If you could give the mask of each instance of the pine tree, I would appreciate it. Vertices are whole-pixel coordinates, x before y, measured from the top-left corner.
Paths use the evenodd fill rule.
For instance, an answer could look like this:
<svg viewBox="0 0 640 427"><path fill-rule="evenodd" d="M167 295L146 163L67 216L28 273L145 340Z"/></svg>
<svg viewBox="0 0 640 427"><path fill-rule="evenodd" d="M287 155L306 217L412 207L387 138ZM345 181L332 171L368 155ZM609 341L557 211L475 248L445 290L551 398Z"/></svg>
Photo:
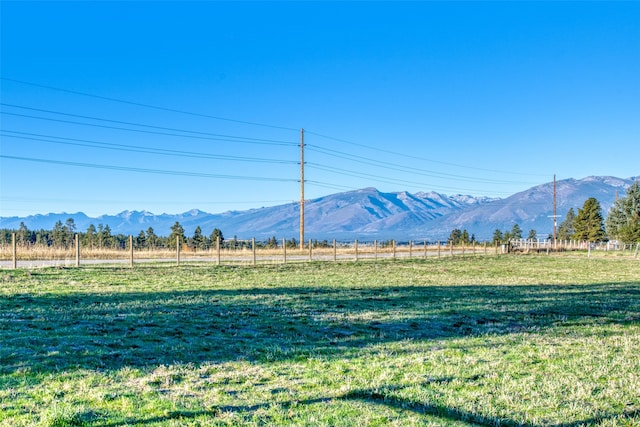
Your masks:
<svg viewBox="0 0 640 427"><path fill-rule="evenodd" d="M530 240L536 240L537 238L537 233L535 229L534 229L529 230L529 231L527 239Z"/></svg>
<svg viewBox="0 0 640 427"><path fill-rule="evenodd" d="M640 183L636 180L627 190L626 196L617 200L611 208L606 220L606 230L610 237L620 240L621 242L628 243L640 242Z"/></svg>
<svg viewBox="0 0 640 427"><path fill-rule="evenodd" d="M114 246L114 239L112 235L111 230L108 224L106 225L105 225L101 232L102 236L101 240L104 247L111 248Z"/></svg>
<svg viewBox="0 0 640 427"><path fill-rule="evenodd" d="M578 213L575 219L575 231L574 238L578 240L585 240L591 242L598 242L604 240L605 236L604 227L604 222L600 204L595 198L591 197L585 201L582 209L578 209Z"/></svg>
<svg viewBox="0 0 640 427"><path fill-rule="evenodd" d="M22 245L26 245L30 243L32 243L31 240L31 234L28 229L24 223L25 222L21 222L18 230L16 234L16 238L18 243Z"/></svg>
<svg viewBox="0 0 640 427"><path fill-rule="evenodd" d="M500 229L496 229L493 234L492 240L494 244L498 244L502 243L503 239L503 234L501 230Z"/></svg>
<svg viewBox="0 0 640 427"><path fill-rule="evenodd" d="M191 239L190 240L192 245L194 249L206 249L206 240L205 236L202 235L202 231L200 226L197 226Z"/></svg>
<svg viewBox="0 0 640 427"><path fill-rule="evenodd" d="M94 246L97 235L96 234L96 227L92 224L91 223L88 227L86 232L84 236L84 245L93 248Z"/></svg>
<svg viewBox="0 0 640 427"><path fill-rule="evenodd" d="M155 233L152 227L149 227L146 232L146 243L148 248L155 248L158 244L158 237Z"/></svg>
<svg viewBox="0 0 640 427"><path fill-rule="evenodd" d="M63 225L60 220L56 222L52 231L52 242L55 247L64 247L66 242L66 233Z"/></svg>
<svg viewBox="0 0 640 427"><path fill-rule="evenodd" d="M558 229L557 236L558 240L570 240L574 238L575 230L575 218L576 216L573 208L570 208L564 220L560 225Z"/></svg>
<svg viewBox="0 0 640 427"><path fill-rule="evenodd" d="M448 239L448 243L455 246L455 245L459 245L462 237L462 232L461 230L456 228L452 230Z"/></svg>
<svg viewBox="0 0 640 427"><path fill-rule="evenodd" d="M217 240L220 239L220 245L222 246L224 239L223 234L221 230L215 227L210 236L211 243L212 247L217 245Z"/></svg>
<svg viewBox="0 0 640 427"><path fill-rule="evenodd" d="M181 246L186 240L184 233L184 229L177 220L171 228L171 234L169 235L168 242L169 247L176 248L176 240Z"/></svg>
<svg viewBox="0 0 640 427"><path fill-rule="evenodd" d="M141 230L135 240L135 247L139 249L145 248L147 245L147 241L146 237L145 232Z"/></svg>
<svg viewBox="0 0 640 427"><path fill-rule="evenodd" d="M518 224L516 223L515 223L512 228L510 235L511 238L515 240L523 239L522 238L522 230Z"/></svg>

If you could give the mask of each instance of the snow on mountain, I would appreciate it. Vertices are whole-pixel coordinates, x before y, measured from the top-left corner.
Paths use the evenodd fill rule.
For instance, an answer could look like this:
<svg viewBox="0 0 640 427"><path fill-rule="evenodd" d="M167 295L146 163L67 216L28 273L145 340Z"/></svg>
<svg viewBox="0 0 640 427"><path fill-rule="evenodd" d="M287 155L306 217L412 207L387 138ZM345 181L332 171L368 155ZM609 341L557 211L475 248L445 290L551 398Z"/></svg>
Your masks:
<svg viewBox="0 0 640 427"><path fill-rule="evenodd" d="M546 183L501 199L456 194L451 196L434 192L381 192L374 188L367 188L325 196L305 202L305 229L307 238L318 239L426 239L431 240L446 239L453 228L466 229L480 239L489 239L495 229L508 230L517 222L526 234L529 229L535 229L541 237L552 231L553 197L553 183ZM0 228L17 229L22 221L30 229L51 229L57 221L65 223L68 218L73 218L78 231L85 231L90 224L109 225L113 233L136 234L151 227L160 235L169 235L171 226L177 221L183 226L187 235L193 234L196 227L200 226L204 234L209 234L215 228L221 229L226 237L265 239L274 236L281 238L298 238L299 220L299 203L291 203L283 205L256 209L212 214L195 209L179 214L165 214L155 215L147 211L124 211L116 215L104 215L91 219L83 213L34 215L22 218L16 217L0 217ZM570 207L577 211L588 197L594 197L600 202L605 216L618 193L619 198L624 196L624 191L636 178L627 179L592 176L580 180L569 179L557 181L557 211L560 223Z"/></svg>

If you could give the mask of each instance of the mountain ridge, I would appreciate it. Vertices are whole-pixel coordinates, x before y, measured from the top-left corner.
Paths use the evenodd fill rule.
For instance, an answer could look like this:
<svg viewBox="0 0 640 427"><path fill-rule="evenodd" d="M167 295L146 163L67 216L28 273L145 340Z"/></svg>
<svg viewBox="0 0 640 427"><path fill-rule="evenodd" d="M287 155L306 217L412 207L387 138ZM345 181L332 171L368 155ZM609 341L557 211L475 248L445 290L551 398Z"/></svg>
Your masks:
<svg viewBox="0 0 640 427"><path fill-rule="evenodd" d="M553 197L553 182L535 186L502 199L483 196L447 195L432 191L412 193L406 191L382 192L372 187L327 195L305 202L305 238L350 240L355 239L413 239L444 240L454 228L466 229L480 239L489 239L495 229L508 230L517 222L525 233L533 228L541 237L552 231ZM299 203L289 203L284 205L212 214L195 208L179 214L154 214L146 210L138 211L126 210L114 215L102 215L92 218L82 212L41 214L24 217L0 217L0 228L17 229L22 221L30 229L52 229L57 221L63 222L72 217L77 229L84 231L91 224L108 224L114 234L135 234L152 226L158 235L168 235L173 224L177 221L183 226L187 235L191 235L198 225L207 235L215 228L221 229L226 237L266 239L273 236L297 239L299 226ZM588 197L595 197L600 203L605 217L616 196L616 191L621 198L625 190L637 177L625 179L609 176L590 176L582 179L567 178L556 183L558 215L565 215L569 208L579 209Z"/></svg>

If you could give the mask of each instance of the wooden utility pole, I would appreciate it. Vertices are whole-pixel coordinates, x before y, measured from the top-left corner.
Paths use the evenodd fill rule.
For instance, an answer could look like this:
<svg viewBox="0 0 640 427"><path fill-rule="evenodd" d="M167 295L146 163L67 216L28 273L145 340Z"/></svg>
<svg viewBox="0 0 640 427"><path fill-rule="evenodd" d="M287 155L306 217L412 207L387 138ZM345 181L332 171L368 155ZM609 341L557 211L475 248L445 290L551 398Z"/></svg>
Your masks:
<svg viewBox="0 0 640 427"><path fill-rule="evenodd" d="M305 235L304 230L304 222L305 224L304 215L304 185L305 181L304 174L304 164L305 166L304 157L304 129L301 129L300 134L300 146L301 152L300 169L300 228L299 233L300 249L304 248Z"/></svg>
<svg viewBox="0 0 640 427"><path fill-rule="evenodd" d="M553 207L553 211L554 227L553 232L554 244L554 248L556 247L557 237L557 197L556 180L556 176L554 173L554 181L553 188L554 198L553 203L554 203Z"/></svg>

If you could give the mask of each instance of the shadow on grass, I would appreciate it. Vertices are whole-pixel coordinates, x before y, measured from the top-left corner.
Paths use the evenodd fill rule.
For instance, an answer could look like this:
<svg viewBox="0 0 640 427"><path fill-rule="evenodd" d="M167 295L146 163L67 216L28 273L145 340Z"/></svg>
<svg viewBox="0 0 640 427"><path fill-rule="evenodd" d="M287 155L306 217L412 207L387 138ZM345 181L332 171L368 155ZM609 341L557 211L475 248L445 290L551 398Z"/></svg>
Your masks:
<svg viewBox="0 0 640 427"><path fill-rule="evenodd" d="M309 405L321 403L325 404L337 401L347 401L356 400L371 404L385 406L395 410L411 411L419 414L432 416L445 421L454 421L465 422L471 425L491 427L495 426L516 427L576 427L599 424L605 421L614 419L621 420L634 418L640 416L640 411L636 410L619 413L604 413L589 419L552 424L547 423L539 424L524 422L520 422L506 418L496 418L445 406L445 405L425 403L399 397L393 395L393 391L399 391L394 387L383 389L354 390L344 395L331 398L320 398L298 401L278 402L277 405L286 408L303 405ZM101 427L117 427L127 425L142 425L159 423L169 421L178 421L203 417L214 418L223 413L244 413L251 414L261 409L268 409L274 406L273 402L259 404L238 406L223 406L207 411L180 411L172 412L164 416L158 416L141 419L130 419L100 424Z"/></svg>
<svg viewBox="0 0 640 427"><path fill-rule="evenodd" d="M421 414L436 416L444 420L455 421L462 421L481 426L530 427L577 427L597 424L612 419L628 419L640 416L640 411L635 410L618 413L604 413L592 418L584 420L565 422L558 424L537 424L525 422L520 422L506 418L496 418L466 411L437 404L431 404L394 396L392 388L383 390L379 389L355 390L350 392L342 398L348 400L357 400L399 409L408 410Z"/></svg>
<svg viewBox="0 0 640 427"><path fill-rule="evenodd" d="M43 372L58 372L73 368L99 369L142 368L179 363L216 363L234 360L263 361L293 360L314 355L329 357L345 357L352 351L374 344L406 340L425 340L487 334L503 334L567 326L639 322L640 318L640 283L604 283L588 285L491 286L393 286L357 288L339 287L260 287L238 290L187 290L155 292L77 292L65 294L11 294L0 299L0 374L25 369Z"/></svg>

